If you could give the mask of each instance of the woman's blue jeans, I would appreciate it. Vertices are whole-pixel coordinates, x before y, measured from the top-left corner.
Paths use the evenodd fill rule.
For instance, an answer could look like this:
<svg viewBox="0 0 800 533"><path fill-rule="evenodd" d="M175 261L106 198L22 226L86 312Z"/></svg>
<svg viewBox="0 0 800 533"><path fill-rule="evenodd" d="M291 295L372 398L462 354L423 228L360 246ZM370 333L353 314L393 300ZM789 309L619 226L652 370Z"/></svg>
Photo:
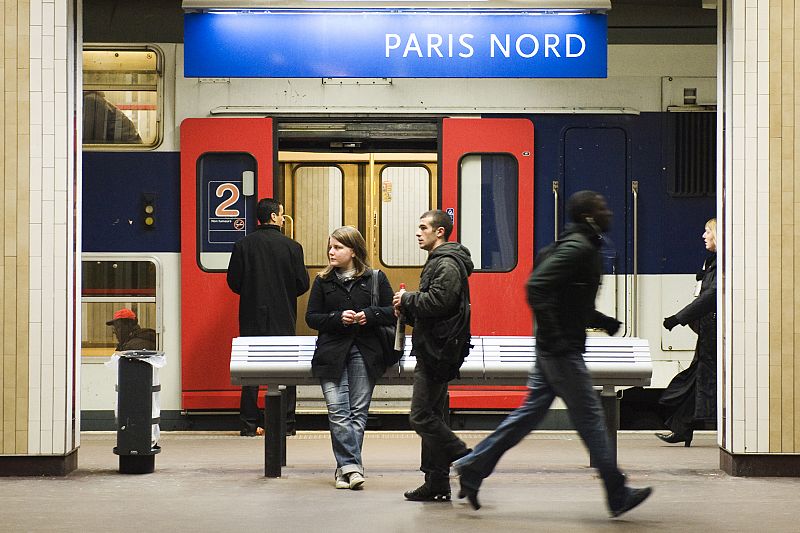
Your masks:
<svg viewBox="0 0 800 533"><path fill-rule="evenodd" d="M350 352L341 377L338 381L321 379L322 390L327 404L332 446L337 465L337 474L348 474L352 472L364 473L361 454L369 407L375 383L370 377L361 354L354 344Z"/></svg>

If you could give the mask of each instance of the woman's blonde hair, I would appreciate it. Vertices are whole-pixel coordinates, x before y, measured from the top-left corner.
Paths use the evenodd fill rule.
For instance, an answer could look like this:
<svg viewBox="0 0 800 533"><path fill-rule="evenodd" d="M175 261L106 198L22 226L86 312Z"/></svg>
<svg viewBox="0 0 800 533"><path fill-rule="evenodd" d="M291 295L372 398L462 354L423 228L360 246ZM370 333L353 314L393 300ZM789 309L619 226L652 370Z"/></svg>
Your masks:
<svg viewBox="0 0 800 533"><path fill-rule="evenodd" d="M328 244L325 255L329 257L328 252L330 248L330 238L335 239L345 246L352 249L354 252L353 262L356 272L354 277L361 277L370 267L367 258L367 252L365 240L359 231L354 226L342 226L331 233L328 240ZM330 263L317 275L323 278L329 277L335 269Z"/></svg>
<svg viewBox="0 0 800 533"><path fill-rule="evenodd" d="M709 229L712 233L714 237L714 245L716 249L717 243L717 222L716 218L711 218L706 222L705 226L709 228Z"/></svg>

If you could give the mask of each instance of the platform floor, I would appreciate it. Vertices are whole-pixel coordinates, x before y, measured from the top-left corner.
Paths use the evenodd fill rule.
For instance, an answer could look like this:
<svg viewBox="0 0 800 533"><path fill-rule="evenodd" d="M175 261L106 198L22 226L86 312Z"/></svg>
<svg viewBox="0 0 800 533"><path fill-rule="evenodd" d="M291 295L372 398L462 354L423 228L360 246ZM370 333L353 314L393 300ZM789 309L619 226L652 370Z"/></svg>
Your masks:
<svg viewBox="0 0 800 533"><path fill-rule="evenodd" d="M335 490L329 436L324 432L303 432L288 439L288 464L279 480L263 477L263 440L224 433L163 433L154 474L124 475L117 473L118 458L112 453L115 434L83 433L78 470L65 478L0 478L0 530L5 531L232 531L236 530L306 532L403 532L622 531L677 532L800 531L800 478L732 478L719 470L719 452L713 432L697 434L691 448L663 444L648 432L621 432L619 460L634 486L653 485L655 494L639 508L615 520L608 517L600 481L587 465L588 457L578 437L572 432L535 432L507 454L479 493L483 508L474 512L463 499L445 503L418 503L404 501L402 493L422 482L417 468L420 448L417 436L409 432L367 432L364 454L368 478L363 491ZM461 432L468 444L475 444L485 432ZM454 497L458 481L453 480Z"/></svg>

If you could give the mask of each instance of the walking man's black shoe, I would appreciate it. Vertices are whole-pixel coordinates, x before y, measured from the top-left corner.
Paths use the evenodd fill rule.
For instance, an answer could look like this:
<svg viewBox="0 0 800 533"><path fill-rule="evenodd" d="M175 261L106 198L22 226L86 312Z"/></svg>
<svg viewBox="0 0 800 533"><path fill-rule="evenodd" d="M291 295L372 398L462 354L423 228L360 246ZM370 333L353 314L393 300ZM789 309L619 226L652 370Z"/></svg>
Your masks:
<svg viewBox="0 0 800 533"><path fill-rule="evenodd" d="M624 492L622 497L618 499L617 505L611 507L611 514L613 517L617 517L634 508L640 504L652 494L652 488L648 487L639 489L624 487L622 489Z"/></svg>
<svg viewBox="0 0 800 533"><path fill-rule="evenodd" d="M467 499L474 510L479 510L481 506L478 500L478 490L468 487L461 483L460 490L458 494L458 498L461 499L467 498Z"/></svg>
<svg viewBox="0 0 800 533"><path fill-rule="evenodd" d="M413 501L450 501L451 497L451 491L449 486L436 489L434 489L425 483L417 488L404 493L404 497L408 500Z"/></svg>

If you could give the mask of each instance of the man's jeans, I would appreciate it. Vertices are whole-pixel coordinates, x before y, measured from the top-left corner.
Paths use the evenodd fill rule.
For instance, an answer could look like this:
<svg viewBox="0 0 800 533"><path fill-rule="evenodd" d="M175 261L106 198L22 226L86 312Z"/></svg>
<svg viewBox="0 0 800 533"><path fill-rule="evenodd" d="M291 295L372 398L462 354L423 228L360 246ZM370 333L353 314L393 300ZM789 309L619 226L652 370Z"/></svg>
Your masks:
<svg viewBox="0 0 800 533"><path fill-rule="evenodd" d="M410 425L422 439L421 471L425 473L426 483L434 489L449 487L449 470L451 461L455 458L463 456L467 450L465 443L454 434L444 421L444 410L450 407L446 405L447 399L447 383L438 383L430 379L423 364L418 360L415 368L410 417Z"/></svg>
<svg viewBox="0 0 800 533"><path fill-rule="evenodd" d="M523 405L514 411L498 426L496 430L476 446L472 453L454 463L461 476L461 484L477 490L484 479L490 475L503 454L519 442L540 424L556 396L561 397L567 406L570 418L589 451L592 464L596 466L610 495L624 485L624 477L617 468L609 444L603 410L597 394L592 387L591 378L581 354L538 356L528 381L528 395Z"/></svg>
<svg viewBox="0 0 800 533"><path fill-rule="evenodd" d="M337 474L348 474L352 472L364 473L361 454L362 446L374 384L369 375L362 356L354 344L348 358L340 380L336 381L321 379L322 390L327 404L329 424L331 434L333 451L337 465Z"/></svg>

